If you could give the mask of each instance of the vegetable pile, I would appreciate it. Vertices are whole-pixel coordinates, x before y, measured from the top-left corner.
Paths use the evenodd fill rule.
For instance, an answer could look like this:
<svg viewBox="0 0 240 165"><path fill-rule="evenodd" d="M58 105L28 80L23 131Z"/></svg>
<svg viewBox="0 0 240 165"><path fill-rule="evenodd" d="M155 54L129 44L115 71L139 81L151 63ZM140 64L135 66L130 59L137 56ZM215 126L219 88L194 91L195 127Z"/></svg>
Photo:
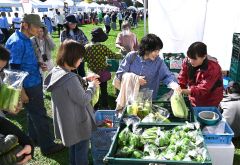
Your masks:
<svg viewBox="0 0 240 165"><path fill-rule="evenodd" d="M14 135L8 135L4 138L0 138L0 164L3 165L10 165L15 164L23 159L23 156L19 157L15 157L17 156L15 155L23 149L18 143L18 138Z"/></svg>
<svg viewBox="0 0 240 165"><path fill-rule="evenodd" d="M118 135L118 149L115 155L117 157L125 158L146 159L165 160L188 161L192 161L203 162L210 159L207 154L207 150L205 148L203 144L203 139L198 130L196 130L194 124L187 123L186 125L176 126L169 130L165 130L165 127L154 127L142 130L143 129L136 129L133 133L129 127L124 128Z"/></svg>

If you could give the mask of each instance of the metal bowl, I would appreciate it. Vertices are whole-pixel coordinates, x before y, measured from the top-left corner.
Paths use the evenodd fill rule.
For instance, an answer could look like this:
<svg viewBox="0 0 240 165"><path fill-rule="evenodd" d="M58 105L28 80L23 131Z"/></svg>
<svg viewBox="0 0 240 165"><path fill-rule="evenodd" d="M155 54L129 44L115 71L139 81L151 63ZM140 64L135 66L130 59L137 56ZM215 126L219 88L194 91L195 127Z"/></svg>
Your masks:
<svg viewBox="0 0 240 165"><path fill-rule="evenodd" d="M202 111L198 113L198 119L200 123L207 125L215 125L219 120L219 115L216 113L212 111Z"/></svg>

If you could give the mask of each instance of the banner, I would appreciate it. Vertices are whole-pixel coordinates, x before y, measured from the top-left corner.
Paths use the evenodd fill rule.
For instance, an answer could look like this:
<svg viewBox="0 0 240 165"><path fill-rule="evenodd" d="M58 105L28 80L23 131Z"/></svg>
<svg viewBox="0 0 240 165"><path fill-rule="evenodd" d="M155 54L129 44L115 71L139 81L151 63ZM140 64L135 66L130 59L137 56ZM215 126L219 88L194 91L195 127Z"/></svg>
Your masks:
<svg viewBox="0 0 240 165"><path fill-rule="evenodd" d="M0 7L0 12L12 12L13 11L11 7Z"/></svg>

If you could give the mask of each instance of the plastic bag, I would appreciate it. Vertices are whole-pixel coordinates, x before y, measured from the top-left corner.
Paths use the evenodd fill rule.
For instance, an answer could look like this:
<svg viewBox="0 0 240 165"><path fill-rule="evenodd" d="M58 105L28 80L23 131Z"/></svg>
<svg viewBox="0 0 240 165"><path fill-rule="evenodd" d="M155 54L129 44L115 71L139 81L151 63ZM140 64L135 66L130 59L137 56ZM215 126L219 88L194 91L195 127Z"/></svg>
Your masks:
<svg viewBox="0 0 240 165"><path fill-rule="evenodd" d="M22 85L23 81L28 74L29 73L21 71L13 70L4 70L5 76L3 82L3 83L0 88L0 109L4 109L9 111L14 112L16 108L18 105L21 92L22 88Z"/></svg>

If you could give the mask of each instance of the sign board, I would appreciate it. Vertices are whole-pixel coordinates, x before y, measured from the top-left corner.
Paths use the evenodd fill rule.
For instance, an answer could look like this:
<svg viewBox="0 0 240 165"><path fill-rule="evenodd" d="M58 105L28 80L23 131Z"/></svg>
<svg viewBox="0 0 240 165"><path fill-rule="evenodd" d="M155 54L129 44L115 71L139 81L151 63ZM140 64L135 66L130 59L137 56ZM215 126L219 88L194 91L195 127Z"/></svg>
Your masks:
<svg viewBox="0 0 240 165"><path fill-rule="evenodd" d="M11 7L0 7L0 12L12 12L13 11Z"/></svg>
<svg viewBox="0 0 240 165"><path fill-rule="evenodd" d="M38 8L38 12L48 12L48 8Z"/></svg>

